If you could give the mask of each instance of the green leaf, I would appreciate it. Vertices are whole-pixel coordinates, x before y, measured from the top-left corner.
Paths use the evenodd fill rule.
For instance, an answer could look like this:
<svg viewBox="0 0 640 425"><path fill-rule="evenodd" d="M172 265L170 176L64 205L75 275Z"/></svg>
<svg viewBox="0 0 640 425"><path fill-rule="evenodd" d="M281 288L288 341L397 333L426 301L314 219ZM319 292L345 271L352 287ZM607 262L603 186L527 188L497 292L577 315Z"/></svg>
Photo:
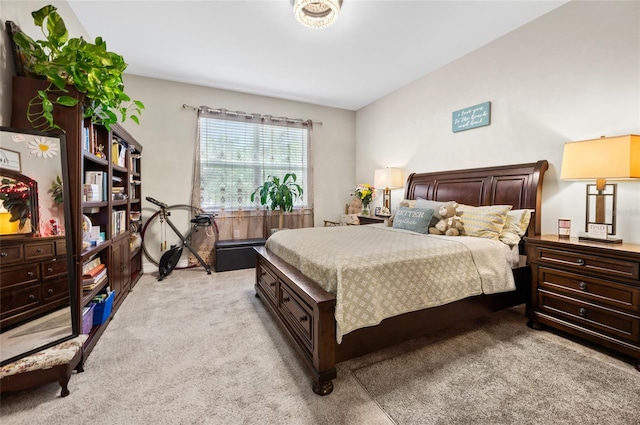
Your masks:
<svg viewBox="0 0 640 425"><path fill-rule="evenodd" d="M76 106L79 102L79 100L70 96L60 96L56 99L56 103L57 103L64 106L71 107Z"/></svg>
<svg viewBox="0 0 640 425"><path fill-rule="evenodd" d="M139 125L139 118L137 116L133 115L129 117L131 118L130 119L135 122L135 123Z"/></svg>

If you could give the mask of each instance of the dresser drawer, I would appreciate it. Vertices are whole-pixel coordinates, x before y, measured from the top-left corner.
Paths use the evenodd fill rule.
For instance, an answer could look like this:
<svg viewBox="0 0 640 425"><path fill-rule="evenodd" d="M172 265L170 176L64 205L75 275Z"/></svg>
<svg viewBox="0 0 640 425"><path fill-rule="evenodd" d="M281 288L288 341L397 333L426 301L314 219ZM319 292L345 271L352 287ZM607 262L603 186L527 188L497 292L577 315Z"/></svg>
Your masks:
<svg viewBox="0 0 640 425"><path fill-rule="evenodd" d="M54 256L54 244L51 240L51 242L46 242L34 244L29 244L25 245L25 260L34 260L43 259Z"/></svg>
<svg viewBox="0 0 640 425"><path fill-rule="evenodd" d="M258 280L258 284L262 287L264 291L269 297L271 301L275 306L277 302L276 289L277 283L277 279L275 275L269 270L260 264L258 267L258 271L259 275Z"/></svg>
<svg viewBox="0 0 640 425"><path fill-rule="evenodd" d="M24 258L23 254L22 245L11 245L1 244L4 246L0 246L0 264L3 266L10 264L22 262Z"/></svg>
<svg viewBox="0 0 640 425"><path fill-rule="evenodd" d="M0 317L3 319L33 308L37 306L40 302L40 285L29 286L29 287L11 290L3 290L0 299Z"/></svg>
<svg viewBox="0 0 640 425"><path fill-rule="evenodd" d="M311 308L302 302L285 284L280 284L281 301L278 305L283 313L283 318L290 324L293 329L300 337L310 351L313 352L312 335L312 320L313 316Z"/></svg>
<svg viewBox="0 0 640 425"><path fill-rule="evenodd" d="M539 289L538 293L539 309L543 312L547 312L576 324L613 337L619 339L625 340L636 344L640 342L640 317L629 315L571 298L562 296Z"/></svg>
<svg viewBox="0 0 640 425"><path fill-rule="evenodd" d="M63 240L61 241L56 241L56 257L61 257L67 255L67 241Z"/></svg>
<svg viewBox="0 0 640 425"><path fill-rule="evenodd" d="M602 305L627 311L631 313L640 313L640 286L633 286L604 280L564 271L560 270L551 269L544 267L539 267L538 272L538 287L551 292L555 292L585 300L594 304Z"/></svg>
<svg viewBox="0 0 640 425"><path fill-rule="evenodd" d="M49 302L56 299L63 299L69 296L69 283L67 279L59 279L59 280L48 282L43 285L43 298L45 302Z"/></svg>
<svg viewBox="0 0 640 425"><path fill-rule="evenodd" d="M562 265L578 272L586 272L595 273L605 278L618 277L636 280L640 280L640 262L621 260L605 257L601 257L573 252L539 247L536 251L537 261L542 264L551 264Z"/></svg>
<svg viewBox="0 0 640 425"><path fill-rule="evenodd" d="M37 281L39 277L38 272L38 264L29 264L20 267L7 270L3 269L0 273L0 287L5 288L13 286Z"/></svg>
<svg viewBox="0 0 640 425"><path fill-rule="evenodd" d="M66 259L52 259L52 260L41 263L42 269L42 275L43 279L48 279L53 277L62 275L67 273L67 263Z"/></svg>

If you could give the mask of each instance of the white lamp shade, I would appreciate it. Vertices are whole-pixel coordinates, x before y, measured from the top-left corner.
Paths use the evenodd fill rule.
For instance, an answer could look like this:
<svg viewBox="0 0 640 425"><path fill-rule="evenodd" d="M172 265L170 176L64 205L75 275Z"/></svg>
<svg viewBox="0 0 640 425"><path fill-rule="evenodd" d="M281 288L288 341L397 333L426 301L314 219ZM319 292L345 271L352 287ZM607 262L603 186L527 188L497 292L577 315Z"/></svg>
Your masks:
<svg viewBox="0 0 640 425"><path fill-rule="evenodd" d="M375 170L374 181L374 186L379 189L384 188L398 188L403 186L402 171L400 168L385 168Z"/></svg>

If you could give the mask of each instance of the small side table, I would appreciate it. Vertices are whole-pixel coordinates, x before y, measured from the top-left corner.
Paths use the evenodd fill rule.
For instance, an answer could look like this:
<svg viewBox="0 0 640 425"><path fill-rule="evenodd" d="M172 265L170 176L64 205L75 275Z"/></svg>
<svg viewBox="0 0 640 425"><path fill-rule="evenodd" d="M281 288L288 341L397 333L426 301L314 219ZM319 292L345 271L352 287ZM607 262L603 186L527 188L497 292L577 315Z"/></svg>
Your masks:
<svg viewBox="0 0 640 425"><path fill-rule="evenodd" d="M385 221L388 217L372 216L358 216L359 221L360 225L364 225L375 224L384 223Z"/></svg>

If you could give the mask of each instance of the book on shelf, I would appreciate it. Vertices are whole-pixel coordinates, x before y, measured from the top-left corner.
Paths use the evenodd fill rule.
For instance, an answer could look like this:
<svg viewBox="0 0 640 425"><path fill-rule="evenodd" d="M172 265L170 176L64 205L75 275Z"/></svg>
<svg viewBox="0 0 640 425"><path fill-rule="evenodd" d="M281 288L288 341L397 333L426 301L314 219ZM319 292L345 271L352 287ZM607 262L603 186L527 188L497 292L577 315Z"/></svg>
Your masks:
<svg viewBox="0 0 640 425"><path fill-rule="evenodd" d="M84 265L83 268L83 279L87 279L94 278L98 275L104 271L106 272L106 265L101 263L90 269L86 271L84 269Z"/></svg>
<svg viewBox="0 0 640 425"><path fill-rule="evenodd" d="M83 184L83 202L100 202L102 196L101 191L98 185L94 184Z"/></svg>
<svg viewBox="0 0 640 425"><path fill-rule="evenodd" d="M82 287L83 291L90 291L94 289L104 283L108 277L108 276L105 269L103 274L98 278L94 280L91 282L87 282L87 281L83 279L83 283Z"/></svg>
<svg viewBox="0 0 640 425"><path fill-rule="evenodd" d="M112 210L112 236L115 236L126 231L127 229L127 221L126 210Z"/></svg>
<svg viewBox="0 0 640 425"><path fill-rule="evenodd" d="M106 193L107 189L107 182L106 184L107 177L107 173L102 171L85 171L85 185L89 184L90 185L97 185L99 193L100 193L101 201L106 201L107 199Z"/></svg>
<svg viewBox="0 0 640 425"><path fill-rule="evenodd" d="M101 259L99 256L95 256L95 257L87 261L83 264L83 271L82 269L83 276L91 271L97 267L101 264Z"/></svg>

